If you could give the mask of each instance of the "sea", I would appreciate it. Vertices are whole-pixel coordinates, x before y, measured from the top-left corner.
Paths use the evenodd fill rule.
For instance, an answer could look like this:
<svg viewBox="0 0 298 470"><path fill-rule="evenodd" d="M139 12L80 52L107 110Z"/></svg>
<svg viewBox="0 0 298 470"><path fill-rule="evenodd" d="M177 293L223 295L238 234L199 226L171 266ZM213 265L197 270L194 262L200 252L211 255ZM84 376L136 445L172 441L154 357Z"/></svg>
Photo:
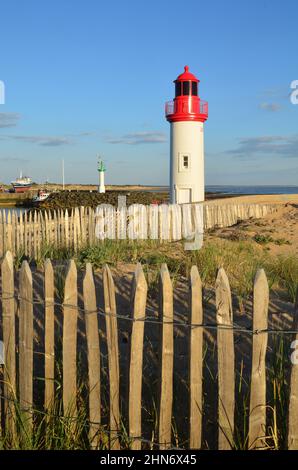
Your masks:
<svg viewBox="0 0 298 470"><path fill-rule="evenodd" d="M236 194L247 195L284 194L298 194L298 186L291 185L287 186L271 185L266 185L260 186L258 185L254 186L242 185L237 186L231 185L206 185L206 192L215 193L229 194L238 195Z"/></svg>
<svg viewBox="0 0 298 470"><path fill-rule="evenodd" d="M16 212L18 216L19 215L27 211L29 209L25 208L21 208L12 206L1 206L0 204L0 211L4 210L6 213L6 215L9 211L14 212Z"/></svg>
<svg viewBox="0 0 298 470"><path fill-rule="evenodd" d="M219 193L229 195L245 195L286 194L298 194L298 186L294 185L283 186L281 185L254 185L256 186L248 185L206 185L206 192L211 193ZM28 210L27 208L22 208L10 206L0 206L0 210L5 210L6 214L9 211L15 211L19 216L19 214ZM161 186L150 190L144 190L151 192L164 192L169 190L169 187L165 186Z"/></svg>

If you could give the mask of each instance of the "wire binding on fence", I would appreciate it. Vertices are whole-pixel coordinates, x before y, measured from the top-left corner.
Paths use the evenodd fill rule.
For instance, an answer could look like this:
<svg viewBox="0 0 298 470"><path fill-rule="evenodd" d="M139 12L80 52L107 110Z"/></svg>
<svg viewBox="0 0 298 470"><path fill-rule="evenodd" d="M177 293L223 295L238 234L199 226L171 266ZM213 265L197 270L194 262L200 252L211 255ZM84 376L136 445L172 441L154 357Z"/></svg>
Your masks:
<svg viewBox="0 0 298 470"><path fill-rule="evenodd" d="M164 321L159 321L156 317L148 316L137 318L138 319L129 316L118 314L114 314L103 309L99 308L89 311L76 305L56 302L49 302L35 299L32 301L17 295L3 296L4 292L0 296L0 300L10 300L15 299L18 304L20 300L27 302L32 305L42 305L45 307L51 307L69 308L80 312L86 315L96 314L105 317L110 317L133 323L136 322L142 322L150 324L162 325L166 323L175 326L173 327L198 328L202 328L208 330L216 330L220 329L225 330L232 330L241 333L245 333L253 335L259 335L264 333L275 334L298 334L298 329L275 329L271 328L263 329L253 329L246 327L239 326L235 324L231 325L227 325L218 323L199 323L201 324L183 322L178 320L172 321L167 321L168 317L167 315L163 315ZM149 310L154 311L151 307L145 307Z"/></svg>

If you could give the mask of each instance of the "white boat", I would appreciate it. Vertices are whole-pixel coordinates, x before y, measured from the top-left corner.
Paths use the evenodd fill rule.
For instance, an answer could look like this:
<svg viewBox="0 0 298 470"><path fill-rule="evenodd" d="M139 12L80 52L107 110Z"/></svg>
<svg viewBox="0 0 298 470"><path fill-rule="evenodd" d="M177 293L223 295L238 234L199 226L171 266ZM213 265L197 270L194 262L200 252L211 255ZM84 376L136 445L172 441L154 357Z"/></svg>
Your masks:
<svg viewBox="0 0 298 470"><path fill-rule="evenodd" d="M51 193L44 190L40 189L42 190L39 190L37 195L32 199L33 203L37 203L45 201L49 196L50 194Z"/></svg>
<svg viewBox="0 0 298 470"><path fill-rule="evenodd" d="M32 188L32 181L31 177L25 176L22 175L22 171L19 178L16 178L16 180L11 182L12 185L15 192L20 193L27 191Z"/></svg>

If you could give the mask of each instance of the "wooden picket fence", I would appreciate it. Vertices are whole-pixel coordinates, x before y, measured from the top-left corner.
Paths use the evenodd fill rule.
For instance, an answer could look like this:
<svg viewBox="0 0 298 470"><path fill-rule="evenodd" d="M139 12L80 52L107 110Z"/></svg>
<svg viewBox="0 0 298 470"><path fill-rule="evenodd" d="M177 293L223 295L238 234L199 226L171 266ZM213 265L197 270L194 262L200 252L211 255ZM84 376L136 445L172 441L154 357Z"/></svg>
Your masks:
<svg viewBox="0 0 298 470"><path fill-rule="evenodd" d="M123 319L116 306L116 292L113 277L108 266L103 267L103 288L104 306L101 315L97 302L97 292L91 265L87 264L83 280L83 306L79 309L78 273L74 262L70 261L67 269L64 288L62 342L62 398L65 417L71 408L72 416L77 416L78 372L78 358L77 341L79 310L84 312L87 351L89 403L89 432L90 446L95 449L99 444L102 421L101 413L103 383L101 377L101 346L105 342L108 358L109 422L110 449L121 448L121 428L120 387L122 378L127 376L128 386L127 411L128 421L128 433L132 449L141 449L143 438L142 403L144 339L144 327L148 328L155 321L148 314L147 282L140 264L136 267L131 287L131 312L126 318L130 322L128 371L120 370L119 355L119 324ZM16 433L16 411L13 402L17 399L26 418L27 435L32 434L34 410L33 392L34 330L35 307L32 275L28 262L24 261L18 274L18 285L16 285L12 254L7 252L2 263L2 323L5 352L2 410L3 432ZM218 449L232 449L234 440L235 389L235 353L232 299L228 278L223 268L219 268L215 286L216 310L213 327L217 329L218 395L217 409L218 419ZM256 275L253 288L253 325L250 331L252 338L252 363L250 381L250 404L248 449L264 448L266 432L266 356L268 333L268 314L269 290L265 272L260 269ZM193 266L190 273L189 288L188 317L184 324L188 343L188 391L189 395L188 422L188 447L200 449L202 445L202 438L204 407L203 391L204 341L203 332L209 328L204 322L202 299L202 284L197 267ZM172 282L166 265L161 265L159 277L159 315L156 319L160 329L160 346L157 389L158 399L158 434L155 438L155 445L162 449L172 448L173 444L172 426L173 414L173 374L175 369L174 358L174 329L177 321L174 314ZM43 314L44 342L44 410L48 410L55 397L55 358L57 342L54 332L56 317L55 290L54 285L55 271L51 261L47 259L44 269L44 293ZM292 365L288 420L288 449L298 449L298 407L297 398L298 366ZM294 328L297 329L298 307L297 302ZM100 334L105 322L105 336ZM19 303L16 310L16 297ZM294 336L298 339L298 331Z"/></svg>
<svg viewBox="0 0 298 470"><path fill-rule="evenodd" d="M32 211L18 215L15 211L10 212L0 211L0 253L1 257L8 249L14 254L23 253L31 257L37 257L44 246L64 247L76 250L87 245L92 245L103 239L160 240L177 240L194 238L196 233L201 233L210 228L231 226L242 220L253 218L260 218L276 211L277 206L270 204L220 204L208 204L158 205L147 206L139 204L135 204L128 207L115 207L111 205L100 205L96 210L82 207L67 211L58 210L54 211Z"/></svg>

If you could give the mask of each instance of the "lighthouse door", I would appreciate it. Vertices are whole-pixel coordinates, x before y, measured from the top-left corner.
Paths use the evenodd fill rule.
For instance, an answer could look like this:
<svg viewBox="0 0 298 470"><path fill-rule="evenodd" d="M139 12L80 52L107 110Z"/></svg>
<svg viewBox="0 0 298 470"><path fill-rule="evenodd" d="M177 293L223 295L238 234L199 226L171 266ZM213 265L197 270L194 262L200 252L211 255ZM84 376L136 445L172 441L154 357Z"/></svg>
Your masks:
<svg viewBox="0 0 298 470"><path fill-rule="evenodd" d="M178 204L189 203L191 202L191 189L189 188L185 188L181 189L177 189L177 202Z"/></svg>

